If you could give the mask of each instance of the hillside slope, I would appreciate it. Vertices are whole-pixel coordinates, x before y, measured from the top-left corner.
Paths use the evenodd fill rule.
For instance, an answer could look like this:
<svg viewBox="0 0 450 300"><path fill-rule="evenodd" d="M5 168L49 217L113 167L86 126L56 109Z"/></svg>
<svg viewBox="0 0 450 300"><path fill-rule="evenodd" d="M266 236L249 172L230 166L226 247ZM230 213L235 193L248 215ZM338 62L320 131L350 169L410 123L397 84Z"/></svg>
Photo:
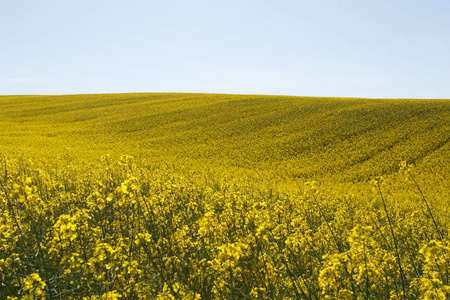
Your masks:
<svg viewBox="0 0 450 300"><path fill-rule="evenodd" d="M188 161L192 165L242 168L268 172L291 178L319 178L324 176L352 180L364 180L373 176L395 172L400 162L406 160L432 172L444 173L450 171L445 162L450 158L450 100L406 100L327 98L244 95L182 94L103 94L98 95L44 96L0 96L0 153L10 156L22 155L26 157L38 158L59 156L86 161L98 160L104 154L119 156L124 154L142 157L149 161Z"/></svg>

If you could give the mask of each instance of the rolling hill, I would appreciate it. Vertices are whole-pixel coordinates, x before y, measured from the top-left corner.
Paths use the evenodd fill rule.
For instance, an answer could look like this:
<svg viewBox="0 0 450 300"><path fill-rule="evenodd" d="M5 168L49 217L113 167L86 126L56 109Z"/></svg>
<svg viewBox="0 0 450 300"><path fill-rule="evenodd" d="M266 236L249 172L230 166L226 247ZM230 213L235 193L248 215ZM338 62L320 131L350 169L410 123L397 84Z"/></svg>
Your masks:
<svg viewBox="0 0 450 300"><path fill-rule="evenodd" d="M441 173L449 172L446 162L450 157L450 102L445 100L383 99L366 99L204 94L106 94L100 95L42 96L0 96L0 152L11 157L21 155L36 158L67 157L73 160L93 161L105 154L115 156L128 155L143 157L148 161L175 161L190 165L235 168L268 172L285 178L337 178L341 180L357 181L395 172L402 160L415 164L426 170Z"/></svg>
<svg viewBox="0 0 450 300"><path fill-rule="evenodd" d="M176 94L105 94L61 96L0 96L0 299L19 299L256 299L448 299L450 288L449 200L450 196L450 102L446 100L320 98L245 95Z"/></svg>

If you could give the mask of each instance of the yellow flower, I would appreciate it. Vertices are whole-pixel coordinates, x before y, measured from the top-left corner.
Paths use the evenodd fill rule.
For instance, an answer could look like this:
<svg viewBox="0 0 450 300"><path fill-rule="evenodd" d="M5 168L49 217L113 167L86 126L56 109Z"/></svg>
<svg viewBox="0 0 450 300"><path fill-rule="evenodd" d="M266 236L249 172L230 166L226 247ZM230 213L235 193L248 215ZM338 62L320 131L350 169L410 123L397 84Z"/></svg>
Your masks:
<svg viewBox="0 0 450 300"><path fill-rule="evenodd" d="M40 278L39 274L35 273L32 273L24 279L22 280L22 284L23 288L24 298L36 299L40 299L45 297L45 291L46 283Z"/></svg>

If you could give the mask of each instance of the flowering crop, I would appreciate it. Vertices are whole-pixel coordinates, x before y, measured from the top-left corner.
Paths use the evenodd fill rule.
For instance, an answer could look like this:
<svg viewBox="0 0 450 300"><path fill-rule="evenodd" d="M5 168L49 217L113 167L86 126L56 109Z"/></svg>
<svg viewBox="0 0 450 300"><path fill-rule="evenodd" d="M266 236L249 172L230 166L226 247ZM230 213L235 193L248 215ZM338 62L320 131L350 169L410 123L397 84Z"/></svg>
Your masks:
<svg viewBox="0 0 450 300"><path fill-rule="evenodd" d="M105 95L0 97L0 265L0 299L448 299L450 295L449 180L450 104L439 100L386 100L191 94L117 94Z"/></svg>
<svg viewBox="0 0 450 300"><path fill-rule="evenodd" d="M169 173L138 167L129 156L116 163L108 163L86 175L70 177L63 176L67 171L63 169L56 173L34 168L32 164L3 161L5 167L1 178L0 251L0 298L17 299L61 298L72 299L134 299L138 298L173 299L256 299L260 298L307 299L447 299L449 292L450 242L442 217L436 216L439 233L430 218L420 227L415 226L418 212L395 208L383 210L376 192L372 201L348 202L344 199L334 199L322 194L315 183L308 183L303 193L278 193L249 190L244 186L224 182L219 186L213 187ZM395 244L401 249L398 253Z"/></svg>

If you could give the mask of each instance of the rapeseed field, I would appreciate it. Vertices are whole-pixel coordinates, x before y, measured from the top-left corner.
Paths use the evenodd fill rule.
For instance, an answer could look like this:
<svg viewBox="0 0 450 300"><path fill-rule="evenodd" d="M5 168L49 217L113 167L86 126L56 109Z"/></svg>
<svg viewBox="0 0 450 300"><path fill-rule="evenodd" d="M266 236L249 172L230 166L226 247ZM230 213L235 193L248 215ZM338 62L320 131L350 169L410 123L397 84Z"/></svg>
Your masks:
<svg viewBox="0 0 450 300"><path fill-rule="evenodd" d="M0 299L448 299L450 294L449 194L450 190L450 102L446 100L366 99L196 94L105 94L99 95L43 96L1 96L0 104Z"/></svg>

